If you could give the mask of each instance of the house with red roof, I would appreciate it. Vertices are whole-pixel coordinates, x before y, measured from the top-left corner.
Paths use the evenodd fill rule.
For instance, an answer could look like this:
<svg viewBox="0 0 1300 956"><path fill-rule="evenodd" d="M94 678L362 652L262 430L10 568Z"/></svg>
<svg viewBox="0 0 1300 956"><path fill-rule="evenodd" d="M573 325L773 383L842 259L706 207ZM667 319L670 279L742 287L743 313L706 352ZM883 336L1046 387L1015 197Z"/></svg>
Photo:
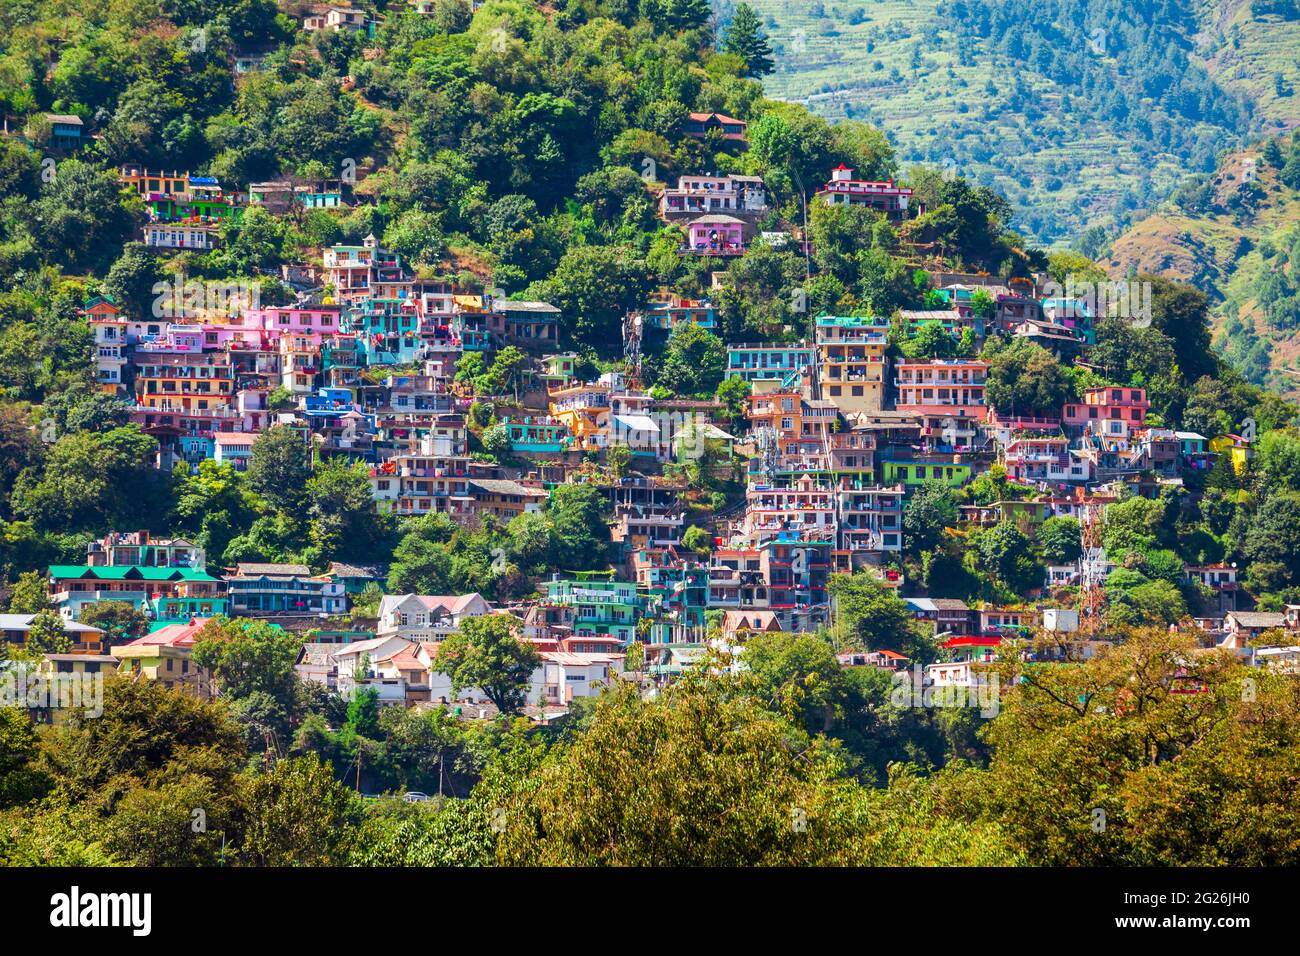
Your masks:
<svg viewBox="0 0 1300 956"><path fill-rule="evenodd" d="M117 661L119 673L160 682L168 687L186 687L210 698L212 692L210 675L192 662L192 650L209 618L193 618L188 622L168 625L128 643L112 647L110 652Z"/></svg>
<svg viewBox="0 0 1300 956"><path fill-rule="evenodd" d="M712 131L718 132L724 140L736 142L745 142L747 125L745 121L716 112L692 112L688 116L683 129L684 134L702 140Z"/></svg>
<svg viewBox="0 0 1300 956"><path fill-rule="evenodd" d="M855 180L852 168L842 164L832 171L831 179L815 195L824 202L833 205L862 205L878 210L891 220L902 220L910 214L913 190L896 184L893 180L881 181Z"/></svg>

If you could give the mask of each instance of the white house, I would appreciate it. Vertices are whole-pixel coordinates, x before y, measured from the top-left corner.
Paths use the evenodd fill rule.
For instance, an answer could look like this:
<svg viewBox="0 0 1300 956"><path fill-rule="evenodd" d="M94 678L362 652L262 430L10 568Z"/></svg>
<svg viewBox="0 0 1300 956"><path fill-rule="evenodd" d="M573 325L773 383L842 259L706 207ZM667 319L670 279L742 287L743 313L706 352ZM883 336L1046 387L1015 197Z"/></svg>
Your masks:
<svg viewBox="0 0 1300 956"><path fill-rule="evenodd" d="M414 642L439 642L458 630L463 620L491 612L491 607L479 593L451 596L436 596L409 594L383 596L379 610L378 636L397 636Z"/></svg>
<svg viewBox="0 0 1300 956"><path fill-rule="evenodd" d="M621 673L624 656L611 654L559 652L541 652L542 664L532 673L528 694L528 703L535 706L546 705L567 706L574 698L598 696L602 688L609 685L612 675Z"/></svg>

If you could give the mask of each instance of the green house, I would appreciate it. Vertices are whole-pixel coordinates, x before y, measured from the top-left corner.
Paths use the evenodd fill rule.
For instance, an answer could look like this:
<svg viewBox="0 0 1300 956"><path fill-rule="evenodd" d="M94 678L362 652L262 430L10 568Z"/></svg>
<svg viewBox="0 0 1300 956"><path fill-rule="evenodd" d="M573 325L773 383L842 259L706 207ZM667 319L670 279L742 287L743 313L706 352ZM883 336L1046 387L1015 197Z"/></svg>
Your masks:
<svg viewBox="0 0 1300 956"><path fill-rule="evenodd" d="M954 488L963 486L974 477L974 465L966 463L884 459L882 463L882 484L887 485L903 484L908 487L916 487L924 484L928 481L940 481Z"/></svg>
<svg viewBox="0 0 1300 956"><path fill-rule="evenodd" d="M573 578L552 580L545 583L548 603L575 607L574 630L576 635L590 635L613 636L626 644L636 638L636 625L642 606L636 583L612 580L612 572L576 572Z"/></svg>

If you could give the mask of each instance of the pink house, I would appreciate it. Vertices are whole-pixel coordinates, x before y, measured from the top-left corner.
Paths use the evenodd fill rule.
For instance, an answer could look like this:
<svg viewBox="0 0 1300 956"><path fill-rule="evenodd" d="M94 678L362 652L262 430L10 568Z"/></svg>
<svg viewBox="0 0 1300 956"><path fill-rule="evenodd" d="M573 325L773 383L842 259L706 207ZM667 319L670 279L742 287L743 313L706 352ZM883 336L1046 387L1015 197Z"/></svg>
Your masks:
<svg viewBox="0 0 1300 956"><path fill-rule="evenodd" d="M286 306L244 311L240 323L245 330L265 332L273 339L278 339L282 333L290 333L296 338L308 338L318 348L323 338L334 335L339 331L340 311L337 307L315 306L308 308Z"/></svg>
<svg viewBox="0 0 1300 956"><path fill-rule="evenodd" d="M690 222L688 229L688 251L696 254L713 255L742 255L745 250L744 230L746 225L742 220L723 214L714 214L700 217Z"/></svg>
<svg viewBox="0 0 1300 956"><path fill-rule="evenodd" d="M1073 403L1063 406L1062 422L1068 429L1079 430L1090 426L1095 433L1126 435L1132 430L1143 426L1146 413L1150 406L1145 390L1140 388L1106 386L1085 390L1082 404Z"/></svg>
<svg viewBox="0 0 1300 956"><path fill-rule="evenodd" d="M955 359L937 359L932 361L914 362L901 362L896 366L897 409L927 416L966 418L982 421L987 417L988 409L985 403L985 382L988 366L986 362Z"/></svg>

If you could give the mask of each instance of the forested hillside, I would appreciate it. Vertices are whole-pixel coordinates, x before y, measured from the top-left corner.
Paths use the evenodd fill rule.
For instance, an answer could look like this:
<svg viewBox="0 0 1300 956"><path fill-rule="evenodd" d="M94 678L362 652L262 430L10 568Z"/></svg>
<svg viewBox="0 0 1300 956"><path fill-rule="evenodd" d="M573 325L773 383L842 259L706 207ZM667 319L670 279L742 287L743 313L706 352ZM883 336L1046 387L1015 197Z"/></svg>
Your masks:
<svg viewBox="0 0 1300 956"><path fill-rule="evenodd" d="M1257 137L1259 154L1224 151L1287 118L1296 63L1254 31L1263 17L1291 36L1294 4L1192 10L1173 2L890 0L875 7L689 0L366 0L355 8L270 0L8 0L0 11L0 694L15 674L96 686L94 709L0 696L0 864L184 866L719 865L1295 865L1300 818L1300 411L1277 390L1276 359L1300 328L1300 136ZM1120 220L1183 182L1172 203L1116 240ZM171 296L195 285L193 309Z"/></svg>
<svg viewBox="0 0 1300 956"><path fill-rule="evenodd" d="M777 70L765 83L770 95L804 102L821 115L867 119L889 131L904 165L913 159L948 165L976 181L996 186L1014 203L1020 227L1043 242L1079 246L1095 255L1108 228L1112 235L1136 212L1165 199L1188 172L1211 172L1220 152L1252 134L1293 126L1300 119L1299 78L1300 19L1290 3L1111 0L1050 0L1020 4L978 0L911 0L873 4L758 0L776 52Z"/></svg>
<svg viewBox="0 0 1300 956"><path fill-rule="evenodd" d="M1300 293L1297 286L1297 242L1300 238L1300 151L1289 138L1267 140L1228 154L1214 173L1191 176L1168 201L1143 216L1111 244L1106 264L1113 270L1151 272L1194 283L1211 295L1216 347L1251 381L1293 395L1300 383L1294 371L1300 350Z"/></svg>

